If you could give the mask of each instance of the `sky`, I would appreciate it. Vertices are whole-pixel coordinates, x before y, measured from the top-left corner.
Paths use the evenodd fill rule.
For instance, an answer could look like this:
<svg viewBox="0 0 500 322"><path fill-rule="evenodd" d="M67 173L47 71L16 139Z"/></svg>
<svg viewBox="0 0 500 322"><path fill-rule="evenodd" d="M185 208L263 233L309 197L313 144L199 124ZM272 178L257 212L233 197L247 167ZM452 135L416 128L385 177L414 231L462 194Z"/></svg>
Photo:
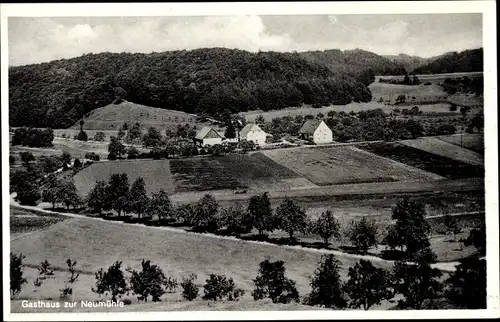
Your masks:
<svg viewBox="0 0 500 322"><path fill-rule="evenodd" d="M235 48L251 51L276 51L283 52L334 49L344 50L357 48L374 52L381 55L396 55L401 53L423 57L431 57L451 51L459 51L482 47L482 14L461 13L455 14L344 15L218 16L206 16L122 17L53 17L49 18L31 17L8 17L9 62L11 66L45 62L57 59L77 57L87 53L114 52L138 52L145 53L184 49L192 49L206 47L218 47Z"/></svg>

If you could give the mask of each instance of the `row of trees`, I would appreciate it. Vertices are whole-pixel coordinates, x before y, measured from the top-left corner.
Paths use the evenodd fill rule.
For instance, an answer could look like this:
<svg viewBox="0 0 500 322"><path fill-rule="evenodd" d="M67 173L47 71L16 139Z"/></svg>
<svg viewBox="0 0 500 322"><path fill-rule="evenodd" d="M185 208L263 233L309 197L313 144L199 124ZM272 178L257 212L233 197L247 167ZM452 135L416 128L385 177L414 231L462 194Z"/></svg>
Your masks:
<svg viewBox="0 0 500 322"><path fill-rule="evenodd" d="M124 213L136 213L140 219L150 222L156 220L161 224L176 223L191 227L198 232L220 233L238 236L249 233L255 229L261 237L276 230L286 232L290 241L295 242L297 233L314 234L321 237L325 245L329 244L332 238L340 239L341 233L340 224L331 211L325 211L315 220L311 222L303 208L290 198L285 198L277 208L273 210L267 193L250 197L246 210L239 202L222 208L213 196L207 194L195 204L185 204L174 207L167 193L163 189L149 197L146 192L144 180L138 177L129 189L127 174L113 174L108 182L98 181L87 197L87 206L95 212L100 213L104 210L114 210L120 215ZM354 221L347 231L346 236L359 252L366 254L370 248L381 242L393 250L399 250L402 259L411 260L424 258L431 263L436 260L430 248L429 236L430 226L426 219L425 204L404 197L393 208L392 219L396 222L388 230L387 235L380 240L380 232L376 222L365 217L358 221Z"/></svg>
<svg viewBox="0 0 500 322"><path fill-rule="evenodd" d="M33 147L51 147L54 136L52 128L41 129L29 127L22 127L14 130L11 145L14 146L19 145Z"/></svg>
<svg viewBox="0 0 500 322"><path fill-rule="evenodd" d="M410 119L406 120L396 119L386 113L381 109L347 113L343 112L329 111L326 116L320 112L316 117L324 120L332 131L334 141L342 142L355 141L386 140L409 139L416 138L425 134L421 124L418 120ZM263 130L274 135L296 135L306 119L316 118L312 115L298 115L294 117L288 116L273 118L271 122L267 122L262 118L257 117L256 122L262 125Z"/></svg>
<svg viewBox="0 0 500 322"><path fill-rule="evenodd" d="M441 271L433 268L426 262L421 260L416 263L396 262L392 270L376 267L368 260L360 260L348 269L348 278L345 282L340 278L341 263L333 254L322 256L310 280L311 292L301 298L296 287L296 282L285 275L286 269L283 261L275 261L265 260L260 263L257 276L253 280L254 288L251 294L254 300L269 298L275 303L301 302L307 305L338 309L347 308L368 310L384 301L390 301L399 293L403 298L398 301L398 309L427 309L438 308L436 301L443 297L457 308L470 309L486 308L486 261L475 259L464 260L446 280L444 284L439 280L442 275ZM106 270L102 268L95 273L95 283L90 289L100 296L110 296L115 303L125 295L135 294L139 301L147 302L150 297L153 302L161 301L161 297L167 293L175 293L180 283L183 299L191 301L199 297L199 287L195 282L197 276L193 274L178 283L177 279L165 275L162 269L148 260L141 260L141 270L125 268L131 274L128 278L122 268L122 261L117 261ZM216 301L222 300L237 301L247 292L243 289L237 288L232 278L228 278L224 275L210 274L203 286L202 299ZM18 296L27 279L23 276L22 263L24 256L10 253L10 289L12 297ZM66 299L73 294L73 284L79 276L75 269L76 262L68 258L67 263L70 274L60 295L60 299ZM48 277L54 274L50 263L46 260L39 265L39 275L33 283L37 291ZM130 299L124 299L124 303L131 304Z"/></svg>
<svg viewBox="0 0 500 322"><path fill-rule="evenodd" d="M414 74L410 74L410 76L407 72L402 80L401 80L397 78L384 79L380 77L379 82L384 83L394 84L401 85L417 85L421 84L421 82L419 78Z"/></svg>

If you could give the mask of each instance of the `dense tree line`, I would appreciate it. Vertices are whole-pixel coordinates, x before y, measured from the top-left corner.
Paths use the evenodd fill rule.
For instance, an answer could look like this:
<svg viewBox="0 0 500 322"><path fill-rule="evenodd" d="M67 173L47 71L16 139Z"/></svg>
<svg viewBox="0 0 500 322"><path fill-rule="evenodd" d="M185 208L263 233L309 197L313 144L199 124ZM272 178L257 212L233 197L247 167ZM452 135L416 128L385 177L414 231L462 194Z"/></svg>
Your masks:
<svg viewBox="0 0 500 322"><path fill-rule="evenodd" d="M316 117L324 120L332 131L334 141L342 142L355 141L386 140L386 141L415 138L425 135L424 130L420 121L412 119L397 119L386 113L381 109L376 109L364 111L347 113L343 112L329 111L326 116L320 113ZM268 122L256 118L256 122L261 124L261 128L268 133L279 136L286 134L296 136L300 128L307 119L315 118L313 115L298 115L294 117L290 116L277 117ZM420 114L418 107L405 114Z"/></svg>
<svg viewBox="0 0 500 322"><path fill-rule="evenodd" d="M33 147L51 147L54 136L52 128L40 129L35 128L27 127L16 128L13 135L11 144L14 146L19 145Z"/></svg>
<svg viewBox="0 0 500 322"><path fill-rule="evenodd" d="M356 53L356 58L347 58L343 64L354 64L345 71L340 67L334 71L332 67L306 58L302 54L267 52L252 53L236 49L213 48L207 49L186 50L147 54L113 53L89 54L77 58L58 60L46 63L9 68L10 93L9 98L9 121L12 126L29 126L61 128L69 127L93 109L107 105L119 98L144 105L185 111L191 113L205 113L212 116L219 116L226 112L237 112L255 109L269 110L304 104L347 104L353 100L366 102L371 100L371 94L366 84L378 70L367 71L367 67L360 63L367 53Z"/></svg>
<svg viewBox="0 0 500 322"><path fill-rule="evenodd" d="M463 93L473 93L477 96L479 96L483 93L484 89L484 79L482 75L478 76L470 78L466 76L459 78L447 78L440 84L443 88L448 94Z"/></svg>
<svg viewBox="0 0 500 322"><path fill-rule="evenodd" d="M483 72L483 48L477 48L479 49L466 50L459 53L455 52L445 54L422 66L415 68L414 72L417 74L433 74L446 73L469 72Z"/></svg>

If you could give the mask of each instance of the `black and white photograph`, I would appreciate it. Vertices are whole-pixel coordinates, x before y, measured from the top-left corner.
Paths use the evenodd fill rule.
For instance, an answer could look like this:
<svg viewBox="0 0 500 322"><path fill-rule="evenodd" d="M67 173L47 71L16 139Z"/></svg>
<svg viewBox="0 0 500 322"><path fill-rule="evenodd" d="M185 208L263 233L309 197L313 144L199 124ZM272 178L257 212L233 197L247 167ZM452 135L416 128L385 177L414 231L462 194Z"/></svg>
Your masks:
<svg viewBox="0 0 500 322"><path fill-rule="evenodd" d="M296 319L456 317L464 318L499 317L497 103L495 1L400 2L371 2L361 4L352 2L293 3L1 4L2 90L1 102L2 142L3 312L9 320L204 319Z"/></svg>

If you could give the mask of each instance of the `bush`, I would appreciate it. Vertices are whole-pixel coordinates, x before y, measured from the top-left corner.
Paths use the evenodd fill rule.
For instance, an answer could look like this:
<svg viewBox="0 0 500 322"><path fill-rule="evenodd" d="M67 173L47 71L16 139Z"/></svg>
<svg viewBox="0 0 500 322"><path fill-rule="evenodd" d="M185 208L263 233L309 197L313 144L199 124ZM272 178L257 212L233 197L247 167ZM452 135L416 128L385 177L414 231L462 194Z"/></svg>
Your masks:
<svg viewBox="0 0 500 322"><path fill-rule="evenodd" d="M84 158L95 161L100 161L100 159L99 155L93 152L87 152L84 157Z"/></svg>
<svg viewBox="0 0 500 322"><path fill-rule="evenodd" d="M190 276L186 278L184 276L183 280L180 285L183 288L182 297L190 302L198 297L199 288L194 282L197 278L196 274L191 274Z"/></svg>
<svg viewBox="0 0 500 322"><path fill-rule="evenodd" d="M109 153L108 156L108 160L117 160L117 158L116 154L112 153Z"/></svg>
<svg viewBox="0 0 500 322"><path fill-rule="evenodd" d="M97 141L101 142L105 140L105 134L102 132L100 131L95 133L94 140Z"/></svg>
<svg viewBox="0 0 500 322"><path fill-rule="evenodd" d="M82 164L81 162L77 157L74 161L73 167L76 169L80 168L81 166L82 168Z"/></svg>
<svg viewBox="0 0 500 322"><path fill-rule="evenodd" d="M449 106L450 111L454 112L458 110L458 109L457 105L453 104L451 104L450 107Z"/></svg>
<svg viewBox="0 0 500 322"><path fill-rule="evenodd" d="M259 300L267 297L271 298L273 303L281 303L286 304L291 302L292 300L298 302L299 300L299 294L295 286L295 281L292 280L285 277L285 269L283 261L270 262L268 259L259 264L259 271L257 276L254 280L255 288L252 292L253 300Z"/></svg>
<svg viewBox="0 0 500 322"><path fill-rule="evenodd" d="M147 302L149 294L152 296L152 301L155 302L161 301L160 297L165 293L164 286L166 278L162 270L159 266L155 265L151 265L151 261L143 259L141 263L142 269L140 272L133 270L128 269L132 275L130 279L130 287L136 295L140 295L140 299Z"/></svg>
<svg viewBox="0 0 500 322"><path fill-rule="evenodd" d="M72 295L73 290L72 285L75 283L79 276L79 273L76 273L75 267L77 263L76 261L71 261L71 259L67 259L67 261L66 261L70 275L66 281L65 280L64 288L60 289L60 299L63 300L68 300L71 295Z"/></svg>
<svg viewBox="0 0 500 322"><path fill-rule="evenodd" d="M215 300L213 301L221 300L225 298L231 301L236 301L245 293L244 290L235 288L234 282L232 278L227 279L225 275L210 274L210 278L206 280L206 284L204 286L204 294L202 298L206 300Z"/></svg>
<svg viewBox="0 0 500 322"><path fill-rule="evenodd" d="M442 124L444 125L440 125L436 130L436 133L439 135L454 134L456 133L456 129L454 125L450 124Z"/></svg>
<svg viewBox="0 0 500 322"><path fill-rule="evenodd" d="M124 305L131 305L132 303L130 299L125 299L122 301Z"/></svg>
<svg viewBox="0 0 500 322"><path fill-rule="evenodd" d="M130 159L137 159L139 155L139 151L134 147L130 147L127 152L127 158Z"/></svg>

